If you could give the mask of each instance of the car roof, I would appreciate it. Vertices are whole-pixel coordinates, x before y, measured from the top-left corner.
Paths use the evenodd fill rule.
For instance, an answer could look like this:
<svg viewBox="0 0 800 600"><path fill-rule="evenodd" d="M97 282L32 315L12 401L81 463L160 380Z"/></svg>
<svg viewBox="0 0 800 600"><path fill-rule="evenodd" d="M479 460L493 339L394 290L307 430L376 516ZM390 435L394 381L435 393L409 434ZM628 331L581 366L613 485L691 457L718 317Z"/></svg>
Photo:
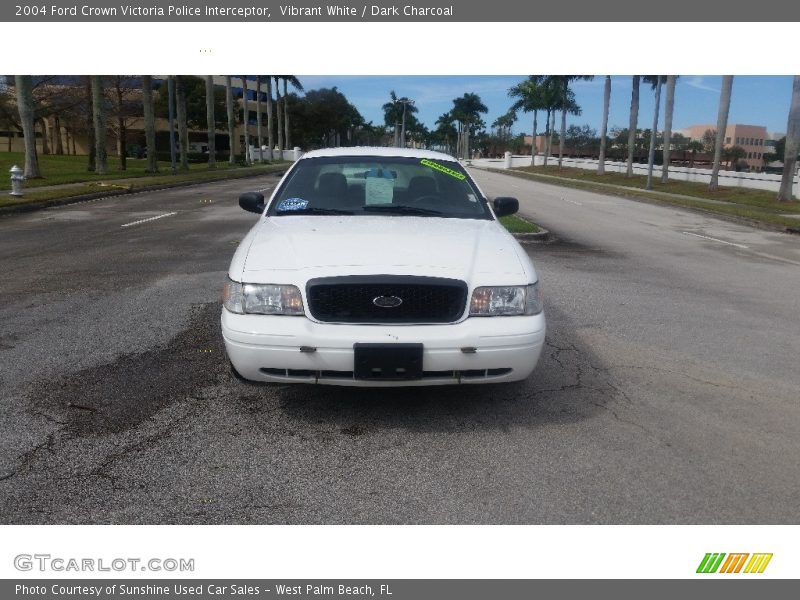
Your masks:
<svg viewBox="0 0 800 600"><path fill-rule="evenodd" d="M324 157L367 156L396 157L402 157L439 160L448 161L456 161L454 157L443 153L421 149L388 147L341 147L337 148L325 148L308 152L302 155L301 159Z"/></svg>

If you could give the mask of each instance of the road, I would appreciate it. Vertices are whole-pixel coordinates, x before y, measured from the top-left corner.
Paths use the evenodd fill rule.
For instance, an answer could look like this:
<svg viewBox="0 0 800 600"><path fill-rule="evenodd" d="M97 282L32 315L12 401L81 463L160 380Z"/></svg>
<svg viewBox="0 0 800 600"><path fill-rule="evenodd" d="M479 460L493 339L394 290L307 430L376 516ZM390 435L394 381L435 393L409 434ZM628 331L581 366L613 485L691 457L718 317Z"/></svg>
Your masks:
<svg viewBox="0 0 800 600"><path fill-rule="evenodd" d="M800 369L800 237L757 230L689 212L478 171L475 178L490 196L511 195L521 199L521 212L553 231L554 241L526 245L540 272L548 321L547 349L534 375L520 384L404 390L370 390L281 385L251 386L230 377L218 326L220 290L232 252L256 217L237 208L236 195L245 189L271 189L276 179L265 177L108 199L0 219L0 412L0 523L796 523L800 514Z"/></svg>

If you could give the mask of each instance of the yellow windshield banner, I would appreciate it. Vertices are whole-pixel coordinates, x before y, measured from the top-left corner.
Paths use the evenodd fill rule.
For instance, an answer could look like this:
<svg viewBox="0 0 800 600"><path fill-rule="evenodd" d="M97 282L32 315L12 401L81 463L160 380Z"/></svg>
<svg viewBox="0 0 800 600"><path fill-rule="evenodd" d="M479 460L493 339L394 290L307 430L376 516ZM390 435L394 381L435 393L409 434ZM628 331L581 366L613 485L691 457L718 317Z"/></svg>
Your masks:
<svg viewBox="0 0 800 600"><path fill-rule="evenodd" d="M437 163L426 159L422 159L421 164L428 167L446 174L451 176L459 180L467 179L465 175L459 172Z"/></svg>

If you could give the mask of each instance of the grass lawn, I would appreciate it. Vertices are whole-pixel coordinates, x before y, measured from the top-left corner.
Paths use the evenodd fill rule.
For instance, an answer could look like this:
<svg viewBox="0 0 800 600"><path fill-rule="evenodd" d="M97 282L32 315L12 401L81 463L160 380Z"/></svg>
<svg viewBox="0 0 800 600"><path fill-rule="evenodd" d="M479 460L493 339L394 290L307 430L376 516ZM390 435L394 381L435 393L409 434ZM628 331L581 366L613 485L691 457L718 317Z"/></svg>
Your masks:
<svg viewBox="0 0 800 600"><path fill-rule="evenodd" d="M26 180L24 189L62 184L85 182L100 182L143 177L151 177L153 175L145 172L146 160L128 158L126 171L120 170L120 160L115 157L108 157L108 172L101 176L87 170L87 156L53 155L39 155L39 164L43 178ZM10 190L9 171L14 164L24 168L24 154L20 152L0 152L0 190ZM209 173L206 163L190 164L190 174ZM225 162L217 161L217 171L246 168L241 165L232 166ZM171 166L169 162L159 162L160 174L169 177ZM180 172L170 180L186 176L186 172Z"/></svg>
<svg viewBox="0 0 800 600"><path fill-rule="evenodd" d="M787 216L800 214L800 202L778 203L774 192L744 188L721 188L716 192L710 192L706 184L689 182L673 181L663 184L660 180L654 181L652 191L644 190L646 176L636 176L627 179L622 173L607 173L602 176L591 170L552 166L545 167L538 166L499 171L509 174L561 185L611 194L653 200L660 203L697 208L713 212L739 217L770 224L794 228L800 228L800 219ZM629 187L630 191L604 187L598 183ZM687 198L665 195L678 194ZM552 178L563 179L558 181Z"/></svg>
<svg viewBox="0 0 800 600"><path fill-rule="evenodd" d="M537 233L541 230L538 226L516 215L508 215L500 218L499 221L503 224L510 233Z"/></svg>

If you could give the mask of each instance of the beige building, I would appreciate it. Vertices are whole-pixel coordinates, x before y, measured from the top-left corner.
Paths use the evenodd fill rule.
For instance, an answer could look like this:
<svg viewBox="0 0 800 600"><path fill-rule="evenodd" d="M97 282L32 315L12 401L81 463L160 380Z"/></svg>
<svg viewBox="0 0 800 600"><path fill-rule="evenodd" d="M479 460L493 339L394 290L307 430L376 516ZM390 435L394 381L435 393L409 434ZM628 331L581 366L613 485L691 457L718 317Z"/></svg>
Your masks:
<svg viewBox="0 0 800 600"><path fill-rule="evenodd" d="M757 125L729 124L726 128L724 147L740 146L747 154L743 159L751 170L759 170L764 166L763 157L765 153L770 153L771 149L764 143L770 139L766 127ZM694 140L702 141L705 132L709 130L716 131L716 124L700 124L690 126L684 130L684 135Z"/></svg>
<svg viewBox="0 0 800 600"><path fill-rule="evenodd" d="M51 114L35 120L35 135L38 154L50 154L85 155L89 153L89 141L84 122L57 121ZM143 111L141 105L141 89L126 90L127 100L138 106L136 110L124 119L129 153L135 146L145 146ZM24 152L24 139L21 132L0 122L0 151ZM189 153L202 153L208 150L206 129L189 129ZM248 105L249 119L248 132L251 144L255 142L256 124L255 81L247 80L250 100ZM109 156L119 156L118 121L111 115L107 115L108 128L107 149ZM156 118L155 123L159 149L169 151L168 137L169 123L166 118ZM235 125L236 154L243 153L245 131L243 122ZM234 77L232 82L235 101L239 107L240 121L243 102L241 96L242 82L240 77ZM71 83L49 84L50 89L67 93L82 89ZM227 130L216 129L217 149L227 146ZM265 100L262 104L263 120L263 143L267 143L267 127L266 104ZM214 76L214 86L224 87L226 77ZM7 87L0 76L0 93L7 92ZM153 76L155 84L160 84L166 76ZM158 95L159 91L154 91L154 96Z"/></svg>

